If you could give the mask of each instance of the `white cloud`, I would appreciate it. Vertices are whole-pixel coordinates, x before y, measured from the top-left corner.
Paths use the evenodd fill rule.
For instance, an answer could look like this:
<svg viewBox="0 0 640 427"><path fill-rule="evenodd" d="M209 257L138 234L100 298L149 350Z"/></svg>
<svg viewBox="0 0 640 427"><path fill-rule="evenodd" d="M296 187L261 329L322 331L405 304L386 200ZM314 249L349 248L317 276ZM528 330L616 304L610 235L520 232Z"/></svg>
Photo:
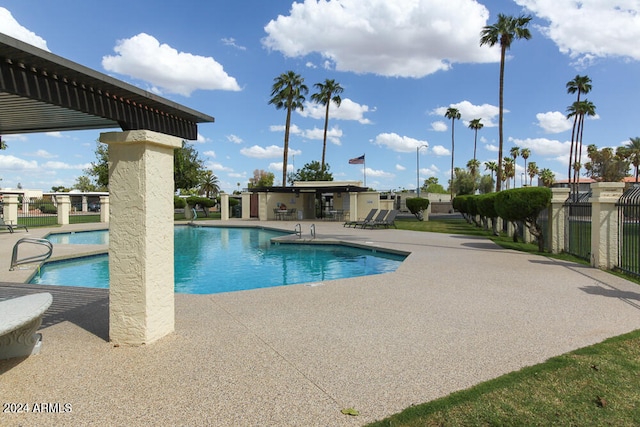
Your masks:
<svg viewBox="0 0 640 427"><path fill-rule="evenodd" d="M273 158L282 157L284 151L283 147L272 145L265 148L255 145L253 146L248 148L244 148L240 150L240 153L248 157L255 158ZM298 155L302 153L300 150L294 150L289 147L289 156L294 155Z"/></svg>
<svg viewBox="0 0 640 427"><path fill-rule="evenodd" d="M432 122L431 125L432 130L439 132L443 132L447 130L448 128L447 124L445 122L441 121L435 121L437 122Z"/></svg>
<svg viewBox="0 0 640 427"><path fill-rule="evenodd" d="M494 127L498 125L494 121L499 115L499 107L488 104L475 105L468 101L465 100L445 107L439 107L433 110L430 114L444 117L446 112L449 107L456 108L460 113L461 119L467 127L471 120L477 119L481 119L481 123L486 127ZM510 110L504 109L505 114Z"/></svg>
<svg viewBox="0 0 640 427"><path fill-rule="evenodd" d="M58 161L48 161L39 166L43 169L66 170L83 170L91 167L90 163L81 164L73 165Z"/></svg>
<svg viewBox="0 0 640 427"><path fill-rule="evenodd" d="M46 40L19 24L12 15L10 11L3 7L0 7L0 24L1 32L9 36L44 50L49 51Z"/></svg>
<svg viewBox="0 0 640 427"><path fill-rule="evenodd" d="M43 158L47 159L59 157L43 149L39 149L34 153L30 154L31 156Z"/></svg>
<svg viewBox="0 0 640 427"><path fill-rule="evenodd" d="M399 171L403 171L407 168L399 164L396 164L395 169Z"/></svg>
<svg viewBox="0 0 640 427"><path fill-rule="evenodd" d="M329 119L348 120L357 121L362 124L372 124L369 119L364 117L364 114L370 112L374 112L375 108L370 110L368 106L359 104L348 98L341 99L341 107L337 107L335 103L331 102L329 110ZM326 106L317 103L305 102L304 110L296 110L300 116L324 120L326 111Z"/></svg>
<svg viewBox="0 0 640 427"><path fill-rule="evenodd" d="M233 143L238 144L242 143L243 141L243 139L233 134L227 135L227 140Z"/></svg>
<svg viewBox="0 0 640 427"><path fill-rule="evenodd" d="M287 57L302 57L314 52L318 53L338 70L392 76L419 78L443 70L448 70L456 63L495 62L499 59L499 51L479 46L479 34L489 17L487 8L474 0L418 0L399 2L384 0L348 0L342 1L305 1L301 3L293 2L288 16L281 15L264 26L267 36L261 41L268 49L280 51Z"/></svg>
<svg viewBox="0 0 640 427"><path fill-rule="evenodd" d="M114 48L116 55L103 57L102 64L105 70L125 75L148 82L160 91L188 96L196 90L222 90L239 91L240 89L235 79L227 74L221 65L211 57L205 57L179 51L166 44L162 44L152 36L145 33L141 33L128 39L119 40Z"/></svg>
<svg viewBox="0 0 640 427"><path fill-rule="evenodd" d="M219 163L215 162L205 162L205 166L206 168L216 172L233 172L233 168L227 167Z"/></svg>
<svg viewBox="0 0 640 427"><path fill-rule="evenodd" d="M486 150L492 152L499 152L499 147L493 144L486 144L485 147Z"/></svg>
<svg viewBox="0 0 640 427"><path fill-rule="evenodd" d="M27 161L11 155L0 155L0 170L22 171L23 170L38 170L38 161Z"/></svg>
<svg viewBox="0 0 640 427"><path fill-rule="evenodd" d="M289 132L294 135L303 133L302 132L302 130L296 125L291 123L290 127ZM285 125L271 125L269 129L273 132L284 132L285 130Z"/></svg>
<svg viewBox="0 0 640 427"><path fill-rule="evenodd" d="M341 145L340 139L344 133L339 128L335 127L327 130L327 140L332 143L339 146ZM324 129L314 127L313 129L309 130L305 130L302 135L304 138L314 140L324 140Z"/></svg>
<svg viewBox="0 0 640 427"><path fill-rule="evenodd" d="M280 183L279 178L281 177L283 166L283 162L274 162L269 164L268 169L271 171L277 172L277 173L275 177L276 181ZM295 172L294 170L294 166L289 162L287 165L287 172Z"/></svg>
<svg viewBox="0 0 640 427"><path fill-rule="evenodd" d="M222 38L221 41L222 41L224 45L236 48L236 49L244 51L246 50L246 47L237 44L235 39L233 38Z"/></svg>
<svg viewBox="0 0 640 427"><path fill-rule="evenodd" d="M56 138L62 138L64 137L62 133L58 131L54 131L56 132L46 132L45 135Z"/></svg>
<svg viewBox="0 0 640 427"><path fill-rule="evenodd" d="M451 154L450 150L441 145L437 145L432 148L433 155L434 154L437 156L450 156Z"/></svg>
<svg viewBox="0 0 640 427"><path fill-rule="evenodd" d="M379 170L372 169L368 167L364 169L367 177L388 178L388 179L395 178L395 175L391 173L380 170Z"/></svg>
<svg viewBox="0 0 640 427"><path fill-rule="evenodd" d="M306 62L305 66L308 68L312 68L314 69L318 67L310 61L309 61L307 62Z"/></svg>
<svg viewBox="0 0 640 427"><path fill-rule="evenodd" d="M529 148L532 152L530 159L534 161L537 156L547 159L560 161L568 164L568 157L571 143L569 141L563 142L557 140L553 140L545 138L529 138L523 139L509 138L509 141L521 148ZM583 147L583 150L586 154L586 147Z"/></svg>
<svg viewBox="0 0 640 427"><path fill-rule="evenodd" d="M546 133L560 133L568 130L572 128L573 120L568 120L564 114L555 110L554 112L538 113L536 117L538 121L538 126L542 128Z"/></svg>
<svg viewBox="0 0 640 427"><path fill-rule="evenodd" d="M215 158L216 156L216 155L215 151L211 150L207 151L204 151L202 154L206 156L209 156Z"/></svg>
<svg viewBox="0 0 640 427"><path fill-rule="evenodd" d="M211 141L210 139L205 137L199 133L197 134L197 138L195 142L200 143L212 142Z"/></svg>
<svg viewBox="0 0 640 427"><path fill-rule="evenodd" d="M373 142L377 145L386 147L397 152L414 152L418 146L426 144L428 145L427 141L418 140L407 136L401 136L395 133L382 133L376 136Z"/></svg>
<svg viewBox="0 0 640 427"><path fill-rule="evenodd" d="M420 171L420 176L421 180L424 180L426 176L427 177L436 176L441 171L438 167L433 164L432 165L426 168L421 168Z"/></svg>
<svg viewBox="0 0 640 427"><path fill-rule="evenodd" d="M640 60L640 45L638 41L640 37L640 3L636 0L618 0L614 1L592 0L514 0L517 4L524 6L539 17L547 21L548 25L538 27L544 34L555 42L561 52L567 54L579 64L588 64L595 59L616 56Z"/></svg>

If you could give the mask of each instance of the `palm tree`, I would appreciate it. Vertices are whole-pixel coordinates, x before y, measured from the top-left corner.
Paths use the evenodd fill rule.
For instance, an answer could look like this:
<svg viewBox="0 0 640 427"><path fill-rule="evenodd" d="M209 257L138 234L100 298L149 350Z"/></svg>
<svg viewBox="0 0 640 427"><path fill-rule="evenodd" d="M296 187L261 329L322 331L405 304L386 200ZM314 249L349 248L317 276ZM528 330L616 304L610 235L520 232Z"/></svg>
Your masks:
<svg viewBox="0 0 640 427"><path fill-rule="evenodd" d="M214 175L212 171L208 170L202 174L200 186L200 194L205 194L205 198L211 198L211 196L216 194L220 192L219 186L219 182L218 177Z"/></svg>
<svg viewBox="0 0 640 427"><path fill-rule="evenodd" d="M520 150L520 154L522 158L523 156L524 162L524 168L525 172L528 172L527 165L527 160L530 156L531 152L530 149L526 148L524 148Z"/></svg>
<svg viewBox="0 0 640 427"><path fill-rule="evenodd" d="M580 97L582 93L586 94L592 89L591 80L587 75L583 76L577 75L574 79L566 83L567 93L572 94L577 93L576 103L580 103ZM578 123L578 116L574 114L574 121L572 129L572 133L570 151L568 170L569 183L571 180L571 171L574 165L572 164L577 160L573 157L574 149L574 143L576 143L576 131Z"/></svg>
<svg viewBox="0 0 640 427"><path fill-rule="evenodd" d="M482 129L485 125L481 123L481 119L477 118L479 119L474 119L470 121L468 127L473 130L475 131L474 142L474 154L473 158L475 161L476 157L477 141L477 136L478 130Z"/></svg>
<svg viewBox="0 0 640 427"><path fill-rule="evenodd" d="M631 137L630 142L623 146L623 151L625 156L631 163L635 168L635 180L637 184L639 176L640 156L640 137Z"/></svg>
<svg viewBox="0 0 640 427"><path fill-rule="evenodd" d="M500 191L501 187L503 147L503 118L504 102L503 98L504 88L504 71L506 52L510 47L513 40L519 39L523 39L527 40L531 38L531 32L526 28L533 17L522 15L516 18L512 16L507 16L503 14L498 14L498 19L496 23L492 25L485 26L481 32L480 45L487 45L491 47L499 43L501 48L500 74L499 85L499 138L498 167L496 185L496 191Z"/></svg>
<svg viewBox="0 0 640 427"><path fill-rule="evenodd" d="M341 103L341 97L339 96L344 90L334 79L326 79L324 83L317 83L313 86L318 89L318 92L311 95L311 99L315 102L320 104L326 106L325 115L323 146L321 165L321 172L324 172L325 168L325 161L326 145L329 116L329 110L331 102L333 102L339 107Z"/></svg>
<svg viewBox="0 0 640 427"><path fill-rule="evenodd" d="M493 174L497 172L498 168L498 166L497 162L493 161L486 161L484 162L485 166L485 170L489 170L491 173L491 177L493 181L494 176Z"/></svg>
<svg viewBox="0 0 640 427"><path fill-rule="evenodd" d="M513 160L513 171L514 189L516 186L516 177L515 179L516 171L516 167L517 163L516 160L520 153L520 148L516 146L515 146L510 149L510 155L512 156Z"/></svg>
<svg viewBox="0 0 640 427"><path fill-rule="evenodd" d="M555 180L555 176L551 170L547 168L543 168L545 169L540 170L539 175L538 175L542 181L543 185L547 187L551 187Z"/></svg>
<svg viewBox="0 0 640 427"><path fill-rule="evenodd" d="M304 83L304 78L292 71L288 71L275 78L271 93L272 98L267 102L274 105L278 109L286 109L287 112L286 119L284 139L282 186L286 187L286 180L289 144L289 136L291 116L291 112L298 109L303 111L305 98L304 95L308 93L308 89Z"/></svg>
<svg viewBox="0 0 640 427"><path fill-rule="evenodd" d="M595 105L586 99L583 101L576 101L568 109L569 114L567 116L568 118L573 117L576 124L575 141L575 151L573 157L573 182L574 192L577 192L578 188L579 172L581 167L582 142L583 138L584 122L585 116L595 116ZM569 174L569 181L572 182L571 177Z"/></svg>
<svg viewBox="0 0 640 427"><path fill-rule="evenodd" d="M513 178L514 178L514 188L515 186L515 162L513 158L509 157L505 157L503 160L503 168L504 174L503 178L507 183L507 188L510 188L509 184L508 179Z"/></svg>
<svg viewBox="0 0 640 427"><path fill-rule="evenodd" d="M532 186L532 182L533 178L539 174L539 170L537 166L536 162L530 162L527 168L527 172L530 178L530 181L529 186Z"/></svg>
<svg viewBox="0 0 640 427"><path fill-rule="evenodd" d="M451 119L452 125L452 145L451 176L451 183L453 183L454 173L454 123L456 119L460 120L461 116L460 111L455 108L449 107L445 114L445 118ZM450 185L451 200L453 200L453 185Z"/></svg>
<svg viewBox="0 0 640 427"><path fill-rule="evenodd" d="M478 170L480 167L480 163L481 162L476 159L472 159L467 162L467 167L469 170L472 176L476 177Z"/></svg>

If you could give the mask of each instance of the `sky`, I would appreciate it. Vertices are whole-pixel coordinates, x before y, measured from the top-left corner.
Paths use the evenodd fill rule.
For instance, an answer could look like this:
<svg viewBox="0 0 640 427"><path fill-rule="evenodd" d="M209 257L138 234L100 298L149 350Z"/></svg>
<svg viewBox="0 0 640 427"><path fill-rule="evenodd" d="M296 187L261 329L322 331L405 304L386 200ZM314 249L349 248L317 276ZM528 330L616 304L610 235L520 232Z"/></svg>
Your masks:
<svg viewBox="0 0 640 427"><path fill-rule="evenodd" d="M478 117L485 126L478 132L477 157L481 162L498 160L499 47L479 46L481 28L495 23L498 15L531 15L531 40L515 40L508 52L505 74L504 153L514 146L531 149L529 160L553 171L557 179L566 179L572 124L565 116L576 95L567 93L566 83L578 75L590 76L593 90L583 97L595 104L597 114L585 122L583 146L617 147L640 135L637 101L640 85L640 0L322 0L164 1L138 0L82 1L0 0L0 32L213 117L216 122L198 125L198 140L191 142L226 193L246 187L255 170L273 171L276 185L281 185L285 113L268 103L275 77L290 70L301 75L309 89L303 111L293 112L289 151L289 171L294 171L322 158L324 107L310 101L316 84L332 78L344 88L340 107L331 106L325 159L335 180L366 181L367 186L380 191L414 189L427 178L435 176L446 189L451 172L452 122L443 116L448 107L458 108L462 118L454 122L454 167L464 167L473 156L475 133L467 125ZM51 190L51 186L72 186L94 160L99 133L116 129L1 136L9 148L0 152L0 187ZM524 160L517 158L516 185L522 184ZM348 160L365 154L365 165L350 165Z"/></svg>

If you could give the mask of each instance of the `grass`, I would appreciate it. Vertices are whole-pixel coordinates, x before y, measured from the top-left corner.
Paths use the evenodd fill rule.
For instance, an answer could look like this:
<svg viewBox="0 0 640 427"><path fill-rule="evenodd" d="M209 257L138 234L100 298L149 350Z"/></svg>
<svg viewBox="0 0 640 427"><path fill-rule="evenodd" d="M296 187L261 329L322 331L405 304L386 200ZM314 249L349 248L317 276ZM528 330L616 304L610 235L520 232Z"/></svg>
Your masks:
<svg viewBox="0 0 640 427"><path fill-rule="evenodd" d="M593 425L640 426L640 330L550 359L544 363L513 372L433 401L409 407L400 413L369 425L373 427L392 426L492 426L551 425L572 426ZM412 220L399 220L395 222L400 229L484 236L506 248L537 253L537 246L532 244L514 243L509 236L496 236L458 219L423 222ZM545 256L585 263L576 257L544 253Z"/></svg>

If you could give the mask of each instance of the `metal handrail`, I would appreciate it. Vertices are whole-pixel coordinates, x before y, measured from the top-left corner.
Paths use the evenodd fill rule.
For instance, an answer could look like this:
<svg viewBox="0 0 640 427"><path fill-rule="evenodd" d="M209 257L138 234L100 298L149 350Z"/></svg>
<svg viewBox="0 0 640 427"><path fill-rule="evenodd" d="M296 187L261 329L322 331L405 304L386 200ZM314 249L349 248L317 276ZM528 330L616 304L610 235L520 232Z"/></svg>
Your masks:
<svg viewBox="0 0 640 427"><path fill-rule="evenodd" d="M13 248L11 263L10 267L10 271L13 271L16 266L27 263L39 261L39 262L44 261L51 257L53 249L53 246L51 242L45 239L27 238L22 238L16 242ZM21 243L29 243L42 245L47 247L47 253L31 256L22 259L18 259L18 248Z"/></svg>
<svg viewBox="0 0 640 427"><path fill-rule="evenodd" d="M310 233L312 237L313 238L317 237L316 236L316 233L315 224L311 224L310 229Z"/></svg>
<svg viewBox="0 0 640 427"><path fill-rule="evenodd" d="M301 225L299 222L295 227L294 230L295 233L300 239L302 235Z"/></svg>

